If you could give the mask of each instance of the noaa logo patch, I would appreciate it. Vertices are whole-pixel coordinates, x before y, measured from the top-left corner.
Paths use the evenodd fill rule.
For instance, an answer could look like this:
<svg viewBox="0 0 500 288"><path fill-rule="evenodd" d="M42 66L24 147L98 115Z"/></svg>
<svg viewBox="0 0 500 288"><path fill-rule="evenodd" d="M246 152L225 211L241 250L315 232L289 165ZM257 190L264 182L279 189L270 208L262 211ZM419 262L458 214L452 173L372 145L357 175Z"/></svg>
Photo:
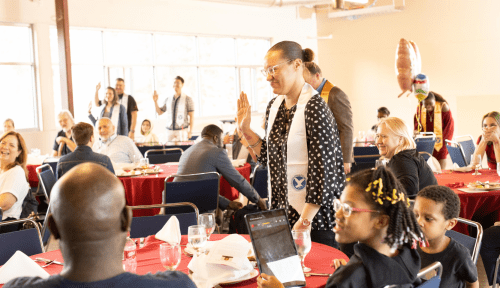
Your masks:
<svg viewBox="0 0 500 288"><path fill-rule="evenodd" d="M301 190L305 188L306 186L306 178L302 175L295 175L292 179L292 185L295 190Z"/></svg>
<svg viewBox="0 0 500 288"><path fill-rule="evenodd" d="M177 119L179 120L183 120L183 115L178 115Z"/></svg>

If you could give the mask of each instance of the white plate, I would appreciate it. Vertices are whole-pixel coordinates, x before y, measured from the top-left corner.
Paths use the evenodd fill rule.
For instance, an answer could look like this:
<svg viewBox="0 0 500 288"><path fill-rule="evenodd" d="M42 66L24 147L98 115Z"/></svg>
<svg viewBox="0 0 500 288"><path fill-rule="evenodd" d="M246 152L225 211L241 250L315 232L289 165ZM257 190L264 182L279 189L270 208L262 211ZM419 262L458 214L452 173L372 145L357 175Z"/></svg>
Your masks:
<svg viewBox="0 0 500 288"><path fill-rule="evenodd" d="M245 275L238 279L233 280L219 283L219 285L227 285L239 283L256 277L259 275L259 271L255 269L248 273L250 274Z"/></svg>
<svg viewBox="0 0 500 288"><path fill-rule="evenodd" d="M185 247L184 252L187 256L192 257L196 251L189 243L186 245L186 249ZM204 247L203 247L202 251L210 250L210 249L215 243L216 242L220 240L215 240L217 241L208 241L206 246ZM248 252L247 257L251 257L251 256L255 257L255 255L253 251L253 246L249 243L250 244L250 248Z"/></svg>
<svg viewBox="0 0 500 288"><path fill-rule="evenodd" d="M133 170L129 172L120 173L122 174L116 175L119 177L127 177L140 175L143 174L139 171L133 171Z"/></svg>

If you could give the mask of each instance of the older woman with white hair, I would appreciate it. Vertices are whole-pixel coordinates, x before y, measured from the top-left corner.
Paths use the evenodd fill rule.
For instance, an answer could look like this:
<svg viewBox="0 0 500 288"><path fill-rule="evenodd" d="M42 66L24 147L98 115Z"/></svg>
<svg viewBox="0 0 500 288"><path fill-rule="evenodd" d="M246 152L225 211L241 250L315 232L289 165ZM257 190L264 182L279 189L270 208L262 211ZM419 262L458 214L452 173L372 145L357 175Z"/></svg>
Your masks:
<svg viewBox="0 0 500 288"><path fill-rule="evenodd" d="M10 132L15 131L15 127L14 122L12 119L9 118L4 121L4 133L6 133Z"/></svg>
<svg viewBox="0 0 500 288"><path fill-rule="evenodd" d="M416 150L416 145L408 128L404 121L396 117L388 117L379 122L376 135L376 144L381 155L389 161L387 165L392 171L405 188L408 196L413 198L422 189L430 185L436 185L438 184L431 168L423 158Z"/></svg>
<svg viewBox="0 0 500 288"><path fill-rule="evenodd" d="M67 110L62 110L58 115L58 120L62 130L58 132L53 147L53 156L62 156L70 153L74 151L77 146L74 141L71 130L74 125L74 120L72 114Z"/></svg>

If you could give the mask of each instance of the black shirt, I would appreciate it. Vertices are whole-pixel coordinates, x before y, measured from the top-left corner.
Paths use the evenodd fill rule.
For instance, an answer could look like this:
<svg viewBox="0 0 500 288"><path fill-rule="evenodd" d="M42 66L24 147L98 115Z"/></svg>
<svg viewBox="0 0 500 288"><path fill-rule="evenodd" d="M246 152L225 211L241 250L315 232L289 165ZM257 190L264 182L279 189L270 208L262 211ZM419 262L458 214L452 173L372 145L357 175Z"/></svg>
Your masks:
<svg viewBox="0 0 500 288"><path fill-rule="evenodd" d="M414 198L420 190L431 185L438 185L437 181L431 168L419 153L414 149L408 149L400 152L393 156L387 165L389 167L406 190L407 194L410 198Z"/></svg>
<svg viewBox="0 0 500 288"><path fill-rule="evenodd" d="M308 154L309 161L308 166L306 189L307 193L305 202L322 206L312 221L312 230L332 230L334 225L335 213L333 209L333 201L335 197L339 198L344 188L345 178L342 153L339 134L333 113L322 98L317 94L310 99L305 108L305 120ZM266 112L266 130L268 125L272 125L268 140L264 139L261 147L261 153L258 157L259 162L269 167L272 197L271 209L285 208L288 213L288 218L292 227L300 217L300 211L296 211L288 202L287 166L287 146L289 127L293 120L297 105L290 108L288 118L286 114L285 100L279 107L274 123L268 124L270 109L276 98L269 102ZM266 157L269 149L269 159Z"/></svg>
<svg viewBox="0 0 500 288"><path fill-rule="evenodd" d="M101 288L124 287L158 287L175 288L179 287L196 288L195 284L191 281L187 275L178 271L165 271L154 274L138 275L126 272L112 278L100 281L92 282L77 282L69 280L59 275L53 275L46 279L42 279L39 277L27 277L17 278L8 282L4 287L35 287L39 288L60 287L83 288Z"/></svg>
<svg viewBox="0 0 500 288"><path fill-rule="evenodd" d="M138 107L134 98L130 95L128 95L127 112L128 127L128 131L131 131L132 117L132 112L138 111ZM123 94L119 95L118 94L119 100L120 102L123 97ZM102 105L102 101L99 101L99 106Z"/></svg>
<svg viewBox="0 0 500 288"><path fill-rule="evenodd" d="M420 268L420 259L416 249L411 249L408 244L403 245L399 250L399 254L393 257L389 257L384 255L367 245L360 243L354 246L355 253L349 260L347 264L337 269L327 281L326 288L357 287L362 287L381 288L387 285L399 285L396 287L413 287L412 284L416 283L416 278Z"/></svg>
<svg viewBox="0 0 500 288"><path fill-rule="evenodd" d="M472 261L471 254L467 248L453 239L451 237L448 247L441 252L433 254L424 253L418 246L418 251L421 258L421 267L424 268L437 261L441 263L443 267L442 277L441 278L440 287L453 288L457 287L460 288L465 287L465 282L473 283L478 280L476 265Z"/></svg>
<svg viewBox="0 0 500 288"><path fill-rule="evenodd" d="M64 145L64 147L61 152L61 156L66 155L72 152L67 145L61 142L61 145ZM56 139L61 136L67 138L66 133L62 130L60 130L57 135L56 138ZM54 143L53 148L54 151L58 151L60 144L59 145L55 139ZM69 139L74 142L72 135Z"/></svg>

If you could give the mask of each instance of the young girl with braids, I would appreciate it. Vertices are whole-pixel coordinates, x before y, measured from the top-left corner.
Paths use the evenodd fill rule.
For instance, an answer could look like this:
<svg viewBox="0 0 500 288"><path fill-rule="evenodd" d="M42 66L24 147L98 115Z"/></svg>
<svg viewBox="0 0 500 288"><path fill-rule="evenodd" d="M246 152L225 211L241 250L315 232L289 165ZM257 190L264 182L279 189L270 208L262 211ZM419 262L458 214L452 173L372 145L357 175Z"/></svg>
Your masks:
<svg viewBox="0 0 500 288"><path fill-rule="evenodd" d="M334 200L335 218L336 225L334 229L336 241L340 243L347 243L360 242L354 246L355 253L346 264L339 261L334 260L336 270L326 283L326 288L341 287L371 287L376 288L388 285L400 285L397 287L411 287L410 285L417 281L416 277L420 267L420 259L416 248L419 242L424 246L423 235L415 218L409 207L409 201L405 191L392 172L382 166L374 170L363 170L351 176L340 198ZM263 274L257 279L258 287L283 287L275 277Z"/></svg>

